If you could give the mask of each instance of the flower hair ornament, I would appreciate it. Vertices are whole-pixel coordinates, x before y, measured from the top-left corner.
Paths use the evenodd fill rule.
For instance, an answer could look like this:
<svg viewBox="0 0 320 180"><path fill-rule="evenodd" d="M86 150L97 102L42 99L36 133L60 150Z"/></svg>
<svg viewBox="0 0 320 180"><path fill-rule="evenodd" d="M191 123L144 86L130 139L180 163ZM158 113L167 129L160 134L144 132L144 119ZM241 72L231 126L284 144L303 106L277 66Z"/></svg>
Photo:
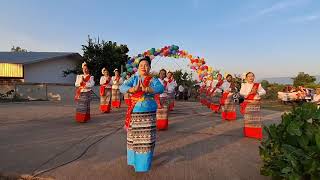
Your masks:
<svg viewBox="0 0 320 180"><path fill-rule="evenodd" d="M87 63L85 62L82 63L82 67L83 69L86 65L87 67Z"/></svg>
<svg viewBox="0 0 320 180"><path fill-rule="evenodd" d="M231 73L225 73L224 76L225 80L229 75L232 77L233 77Z"/></svg>
<svg viewBox="0 0 320 180"><path fill-rule="evenodd" d="M104 76L104 72L106 71L106 68L103 68L102 71L101 71Z"/></svg>

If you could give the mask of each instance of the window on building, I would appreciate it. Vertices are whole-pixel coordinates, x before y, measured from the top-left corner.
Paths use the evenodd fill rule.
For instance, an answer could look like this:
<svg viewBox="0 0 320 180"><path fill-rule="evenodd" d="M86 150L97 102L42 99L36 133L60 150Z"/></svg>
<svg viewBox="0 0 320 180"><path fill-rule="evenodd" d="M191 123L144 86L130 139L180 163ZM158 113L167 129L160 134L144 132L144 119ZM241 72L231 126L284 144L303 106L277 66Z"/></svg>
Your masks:
<svg viewBox="0 0 320 180"><path fill-rule="evenodd" d="M0 63L0 77L7 78L23 78L23 65L21 64L2 63Z"/></svg>

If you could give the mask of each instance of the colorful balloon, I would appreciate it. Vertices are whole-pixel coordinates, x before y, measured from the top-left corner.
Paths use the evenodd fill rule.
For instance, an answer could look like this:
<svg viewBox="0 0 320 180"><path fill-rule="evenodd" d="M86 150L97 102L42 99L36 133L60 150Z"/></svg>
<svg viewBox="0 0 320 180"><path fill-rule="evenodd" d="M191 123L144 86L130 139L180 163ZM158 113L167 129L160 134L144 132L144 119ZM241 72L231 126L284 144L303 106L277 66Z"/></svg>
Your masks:
<svg viewBox="0 0 320 180"><path fill-rule="evenodd" d="M128 59L126 66L127 71L131 73L136 72L138 71L137 67L140 59L141 58L145 56L149 56L152 61L156 56L166 57L176 58L184 58L189 59L190 63L187 65L191 68L190 69L196 72L200 81L206 81L207 77L208 77L214 73L213 68L210 66L206 65L205 59L200 57L191 55L187 51L183 50L179 50L179 46L173 45L169 46L165 46L161 48L155 49L156 48L151 48L148 50L142 53L132 57Z"/></svg>

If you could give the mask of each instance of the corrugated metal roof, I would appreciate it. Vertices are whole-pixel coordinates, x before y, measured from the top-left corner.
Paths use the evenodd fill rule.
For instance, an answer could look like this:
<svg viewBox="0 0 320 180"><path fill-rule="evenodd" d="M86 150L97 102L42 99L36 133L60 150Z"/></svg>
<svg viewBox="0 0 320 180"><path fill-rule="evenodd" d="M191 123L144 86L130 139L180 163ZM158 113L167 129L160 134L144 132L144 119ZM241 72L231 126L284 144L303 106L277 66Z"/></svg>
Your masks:
<svg viewBox="0 0 320 180"><path fill-rule="evenodd" d="M42 61L50 60L62 57L69 56L76 56L80 57L82 56L77 53L69 52L0 52L0 63L8 63L25 64L29 64Z"/></svg>

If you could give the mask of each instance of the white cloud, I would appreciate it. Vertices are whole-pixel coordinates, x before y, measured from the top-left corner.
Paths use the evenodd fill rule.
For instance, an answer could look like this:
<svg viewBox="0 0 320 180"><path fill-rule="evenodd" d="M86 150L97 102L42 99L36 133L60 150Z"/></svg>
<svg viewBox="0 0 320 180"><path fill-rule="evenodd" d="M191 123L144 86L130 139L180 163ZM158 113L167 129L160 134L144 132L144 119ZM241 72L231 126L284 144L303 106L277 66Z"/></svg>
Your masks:
<svg viewBox="0 0 320 180"><path fill-rule="evenodd" d="M261 16L270 14L274 13L294 7L298 6L304 3L306 3L310 0L284 0L286 1L281 1L274 4L269 7L262 9L257 13L257 16Z"/></svg>
<svg viewBox="0 0 320 180"><path fill-rule="evenodd" d="M289 20L290 22L297 23L305 23L314 21L319 20L320 20L320 15L305 15L307 16L296 17Z"/></svg>
<svg viewBox="0 0 320 180"><path fill-rule="evenodd" d="M279 13L283 11L288 10L291 8L295 8L301 6L310 2L310 0L284 0L275 3L268 7L261 9L251 16L246 17L239 20L237 24L239 24L251 21L265 16L272 15Z"/></svg>

